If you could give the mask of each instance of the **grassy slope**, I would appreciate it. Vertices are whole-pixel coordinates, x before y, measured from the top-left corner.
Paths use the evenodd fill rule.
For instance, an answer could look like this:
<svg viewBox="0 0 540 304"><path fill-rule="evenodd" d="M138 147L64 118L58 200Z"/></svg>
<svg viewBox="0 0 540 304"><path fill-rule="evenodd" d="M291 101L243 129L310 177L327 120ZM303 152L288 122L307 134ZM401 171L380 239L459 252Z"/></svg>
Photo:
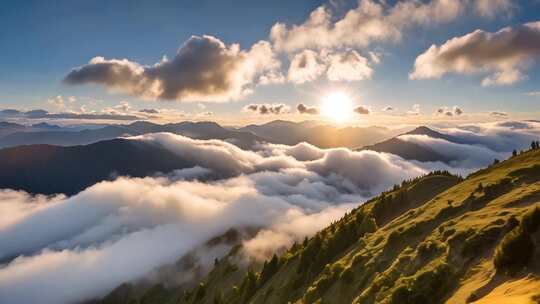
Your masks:
<svg viewBox="0 0 540 304"><path fill-rule="evenodd" d="M495 270L493 259L495 250L503 237L516 226L525 213L540 205L540 149L523 154L473 174L463 181L448 175L431 175L406 184L364 204L302 244L298 244L282 255L274 267L264 267L263 274L234 268L235 253L220 261L201 286L190 292L182 294L176 292L167 299L173 303L399 303L462 303L475 301L485 303L540 303L540 232L533 233L534 250L533 257L524 269L507 276Z"/></svg>

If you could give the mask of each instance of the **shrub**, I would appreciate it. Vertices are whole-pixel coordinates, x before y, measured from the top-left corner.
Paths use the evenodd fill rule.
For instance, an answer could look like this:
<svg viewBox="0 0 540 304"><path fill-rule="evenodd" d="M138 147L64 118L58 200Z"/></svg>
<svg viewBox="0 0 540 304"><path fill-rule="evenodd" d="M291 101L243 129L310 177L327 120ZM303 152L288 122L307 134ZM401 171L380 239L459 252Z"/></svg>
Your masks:
<svg viewBox="0 0 540 304"><path fill-rule="evenodd" d="M451 266L445 263L441 263L433 270L423 272L416 277L412 282L409 282L408 286L401 286L394 290L391 297L391 303L402 304L408 304L433 303L433 299L438 299L443 298L448 291L453 273Z"/></svg>
<svg viewBox="0 0 540 304"><path fill-rule="evenodd" d="M418 256L422 259L426 260L435 255L440 249L439 245L435 242L431 241L426 241L421 243L418 247Z"/></svg>
<svg viewBox="0 0 540 304"><path fill-rule="evenodd" d="M349 284L353 282L354 280L354 274L352 268L353 267L348 267L342 272L340 278L344 283Z"/></svg>
<svg viewBox="0 0 540 304"><path fill-rule="evenodd" d="M507 233L495 251L494 263L496 270L506 274L513 274L517 272L527 265L532 255L534 249L534 245L529 234L520 226Z"/></svg>
<svg viewBox="0 0 540 304"><path fill-rule="evenodd" d="M540 208L536 207L535 208L524 215L521 224L523 228L527 233L532 234L536 232L540 227Z"/></svg>
<svg viewBox="0 0 540 304"><path fill-rule="evenodd" d="M198 287L195 294L195 299L198 301L202 300L206 293L206 286L205 284L201 282Z"/></svg>
<svg viewBox="0 0 540 304"><path fill-rule="evenodd" d="M483 249L492 247L499 237L502 227L498 226L494 226L478 232L467 238L464 243L461 253L463 257L473 257L477 255L477 253L482 251Z"/></svg>

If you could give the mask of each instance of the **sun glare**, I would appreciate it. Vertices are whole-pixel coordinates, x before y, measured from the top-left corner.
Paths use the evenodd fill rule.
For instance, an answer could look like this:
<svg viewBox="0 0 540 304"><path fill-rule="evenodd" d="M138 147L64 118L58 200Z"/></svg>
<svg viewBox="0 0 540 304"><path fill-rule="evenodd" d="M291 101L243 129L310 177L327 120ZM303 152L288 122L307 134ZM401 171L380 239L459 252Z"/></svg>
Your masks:
<svg viewBox="0 0 540 304"><path fill-rule="evenodd" d="M326 96L323 100L321 107L321 113L325 116L337 122L344 122L350 119L353 109L351 98L343 92L335 92Z"/></svg>

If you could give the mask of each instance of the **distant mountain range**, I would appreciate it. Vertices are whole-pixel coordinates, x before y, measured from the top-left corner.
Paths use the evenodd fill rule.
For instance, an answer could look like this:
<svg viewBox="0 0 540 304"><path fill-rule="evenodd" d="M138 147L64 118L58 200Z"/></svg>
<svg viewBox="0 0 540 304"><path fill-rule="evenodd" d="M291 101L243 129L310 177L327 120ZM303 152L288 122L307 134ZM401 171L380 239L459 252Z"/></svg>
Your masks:
<svg viewBox="0 0 540 304"><path fill-rule="evenodd" d="M141 135L149 133L162 132L169 132L197 139L218 139L230 142L244 149L252 149L256 142L265 142L292 145L302 142L306 142L322 148L332 148L337 147L358 148L376 143L392 137L398 133L387 128L374 126L364 127L339 127L312 122L294 122L277 120L261 125L250 125L240 128L225 128L214 122L183 122L166 124L162 125L143 121L139 121L125 125L109 125L98 128L87 128L82 130L51 125L44 123L37 124L30 127L6 122L0 123L0 148L12 147L21 145L46 144L64 146L83 145L121 137Z"/></svg>
<svg viewBox="0 0 540 304"><path fill-rule="evenodd" d="M293 123L281 121L276 121L271 123L259 126L252 125L244 128L228 130L213 122L186 122L174 124L161 125L145 122L137 122L124 126L107 126L99 129L76 131L25 131L13 133L0 138L0 146L17 146L8 148L0 149L0 188L20 189L33 193L51 194L56 193L74 194L98 182L120 175L139 177L147 176L160 172L164 173L196 165L161 147L140 141L117 138L123 136L144 134L156 132L170 132L200 139L218 139L232 142L245 149L251 148L255 143L267 141L291 145L309 137L313 144L331 145L345 142L359 144L364 141L370 141L379 136L383 136L382 131L375 135L369 135L370 129L377 133L378 127L334 129L324 126L311 126L307 123ZM427 147L395 137L360 149L394 154L409 160L451 162L449 158ZM460 141L456 138L422 126L404 134L424 135L434 138L439 138L454 142ZM41 129L55 127L42 125ZM281 131L283 139L277 138ZM354 137L355 132L363 133ZM317 140L316 133L322 138ZM10 128L19 128L10 124ZM344 135L338 139L337 134ZM40 144L44 142L51 144Z"/></svg>
<svg viewBox="0 0 540 304"><path fill-rule="evenodd" d="M61 127L54 125L49 124L44 122L28 126L23 125L15 123L6 122L0 121L0 137L15 133L22 132L35 132L55 130L60 130Z"/></svg>
<svg viewBox="0 0 540 304"><path fill-rule="evenodd" d="M47 145L31 145L8 148L0 150L0 188L9 188L17 190L24 190L31 193L52 194L56 193L75 194L96 183L120 175L128 175L134 177L142 177L151 175L157 172L168 172L178 169L195 166L177 155L161 147L140 141L123 139L114 139L83 146L75 146L67 147Z"/></svg>
<svg viewBox="0 0 540 304"><path fill-rule="evenodd" d="M322 148L333 148L338 147L357 148L376 143L389 138L396 134L391 130L387 128L375 126L363 127L346 127L342 128L313 122L294 122L279 120L260 125L250 125L237 129L240 131L250 132L258 136L266 139L270 142L279 144L294 145L301 142L306 142Z"/></svg>
<svg viewBox="0 0 540 304"><path fill-rule="evenodd" d="M162 132L169 132L197 139L218 139L228 141L244 149L249 149L257 142L267 141L251 133L226 129L213 122L186 122L166 124L162 125L142 121L138 121L127 125L111 125L96 129L73 130L58 127L56 128L47 124L41 124L30 127L15 124L5 123L5 126L0 124L0 148L12 147L21 145L44 144L63 146L85 145L104 140L108 140L121 137L141 135L149 133Z"/></svg>

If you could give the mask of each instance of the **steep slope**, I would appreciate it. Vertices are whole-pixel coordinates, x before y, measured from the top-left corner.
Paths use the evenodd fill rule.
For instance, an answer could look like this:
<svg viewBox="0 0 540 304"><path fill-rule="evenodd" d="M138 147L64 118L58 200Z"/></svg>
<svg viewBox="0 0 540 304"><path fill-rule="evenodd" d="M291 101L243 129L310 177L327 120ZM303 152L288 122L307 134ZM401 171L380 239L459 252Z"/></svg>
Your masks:
<svg viewBox="0 0 540 304"><path fill-rule="evenodd" d="M120 139L115 139L84 146L65 147L48 145L33 145L10 148L0 150L0 188L8 188L43 194L64 193L69 195L74 194L100 181L106 180L118 175L127 175L135 177L143 177L159 172L169 172L173 170L189 167L193 165L185 160L166 149L139 141Z"/></svg>
<svg viewBox="0 0 540 304"><path fill-rule="evenodd" d="M164 289L143 301L135 299L132 303L449 303L539 303L540 292L540 150L532 150L475 173L462 180L441 171L403 184L362 205L313 237L295 245L286 252L260 265L252 264L248 269L240 267L234 252L217 263L214 269L198 287L188 292L178 289ZM167 292L166 296L156 299Z"/></svg>

